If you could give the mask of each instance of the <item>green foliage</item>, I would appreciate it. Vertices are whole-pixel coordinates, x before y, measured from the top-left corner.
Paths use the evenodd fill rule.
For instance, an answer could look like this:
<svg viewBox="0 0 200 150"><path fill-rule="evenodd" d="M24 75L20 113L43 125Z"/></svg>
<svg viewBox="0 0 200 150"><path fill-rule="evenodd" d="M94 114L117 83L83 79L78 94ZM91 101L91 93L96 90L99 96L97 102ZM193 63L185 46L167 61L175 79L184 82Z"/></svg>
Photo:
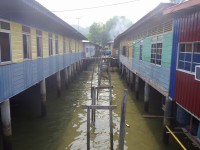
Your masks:
<svg viewBox="0 0 200 150"><path fill-rule="evenodd" d="M126 29L132 25L132 22L124 17L122 16L116 16L108 20L105 24L99 23L93 23L90 27L88 37L89 41L93 42L94 43L98 44L102 46L105 46L109 41L114 40L115 37L119 34L126 30Z"/></svg>

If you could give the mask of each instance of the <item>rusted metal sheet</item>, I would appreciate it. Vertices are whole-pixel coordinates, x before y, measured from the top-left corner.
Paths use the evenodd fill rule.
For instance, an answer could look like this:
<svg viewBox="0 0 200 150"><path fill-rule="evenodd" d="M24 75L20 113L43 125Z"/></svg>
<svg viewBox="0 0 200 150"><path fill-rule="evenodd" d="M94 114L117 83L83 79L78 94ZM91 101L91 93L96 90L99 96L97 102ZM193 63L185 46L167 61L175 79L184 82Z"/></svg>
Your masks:
<svg viewBox="0 0 200 150"><path fill-rule="evenodd" d="M200 82L195 80L194 77L195 79L194 75L186 73L179 71L177 71L176 74L176 80L175 95L175 99L178 103L189 111L197 117L200 118L200 95L199 97L200 91Z"/></svg>

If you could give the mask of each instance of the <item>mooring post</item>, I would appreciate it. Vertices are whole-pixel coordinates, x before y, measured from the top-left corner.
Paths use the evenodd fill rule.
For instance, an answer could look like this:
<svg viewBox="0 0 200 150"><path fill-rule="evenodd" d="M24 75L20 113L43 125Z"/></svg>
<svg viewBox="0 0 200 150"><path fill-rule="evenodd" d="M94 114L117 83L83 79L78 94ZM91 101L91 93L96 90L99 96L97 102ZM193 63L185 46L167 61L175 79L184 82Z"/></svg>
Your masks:
<svg viewBox="0 0 200 150"><path fill-rule="evenodd" d="M10 110L10 104L9 99L1 103L1 117L2 127L3 148L5 150L12 150L12 139L11 141L12 135L11 121Z"/></svg>
<svg viewBox="0 0 200 150"><path fill-rule="evenodd" d="M149 97L150 87L148 83L146 82L145 81L144 94L144 110L145 112L149 112Z"/></svg>
<svg viewBox="0 0 200 150"><path fill-rule="evenodd" d="M90 110L91 109L87 108L87 150L90 150Z"/></svg>
<svg viewBox="0 0 200 150"><path fill-rule="evenodd" d="M60 97L61 95L61 79L60 72L59 70L56 74L57 86L57 96Z"/></svg>
<svg viewBox="0 0 200 150"><path fill-rule="evenodd" d="M40 86L41 98L42 96L41 101L41 115L42 117L46 116L47 111L46 110L46 83L44 78L40 83Z"/></svg>
<svg viewBox="0 0 200 150"><path fill-rule="evenodd" d="M166 98L165 96L165 100L164 115L164 122L163 137L163 143L166 145L168 145L169 141L169 134L167 134L167 130L165 126L167 126L171 127L172 110L172 102L169 98L168 95Z"/></svg>
<svg viewBox="0 0 200 150"><path fill-rule="evenodd" d="M66 68L64 69L65 77L65 86L67 89L68 86L68 82L69 78L68 74L69 76L68 71L68 69Z"/></svg>
<svg viewBox="0 0 200 150"><path fill-rule="evenodd" d="M121 111L120 126L119 141L119 145L118 149L120 150L124 150L124 144L125 130L125 125L126 111L126 101L128 93L128 90L126 89L125 88L124 93L121 105Z"/></svg>
<svg viewBox="0 0 200 150"><path fill-rule="evenodd" d="M135 75L135 92L136 98L138 101L139 97L139 76L137 75Z"/></svg>

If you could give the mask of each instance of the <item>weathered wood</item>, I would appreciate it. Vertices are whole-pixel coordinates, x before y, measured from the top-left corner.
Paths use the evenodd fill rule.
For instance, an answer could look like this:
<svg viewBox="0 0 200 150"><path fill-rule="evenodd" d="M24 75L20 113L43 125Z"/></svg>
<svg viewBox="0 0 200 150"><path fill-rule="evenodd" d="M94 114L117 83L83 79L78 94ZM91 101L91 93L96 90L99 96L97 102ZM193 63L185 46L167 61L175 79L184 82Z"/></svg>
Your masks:
<svg viewBox="0 0 200 150"><path fill-rule="evenodd" d="M112 86L96 86L98 87L94 87L99 90L102 89L112 89L114 87Z"/></svg>
<svg viewBox="0 0 200 150"><path fill-rule="evenodd" d="M165 116L152 115L143 115L144 118L157 119L161 118L161 119Z"/></svg>
<svg viewBox="0 0 200 150"><path fill-rule="evenodd" d="M125 88L124 93L121 106L121 111L120 126L119 141L119 145L118 149L120 150L124 150L124 141L125 133L125 129L126 123L125 125L126 111L126 103L128 92L127 88L126 90Z"/></svg>
<svg viewBox="0 0 200 150"><path fill-rule="evenodd" d="M109 117L111 118L109 118L110 132L110 149L113 150L113 127L112 123L113 125L112 111L113 110L109 110Z"/></svg>
<svg viewBox="0 0 200 150"><path fill-rule="evenodd" d="M82 108L85 109L98 109L103 110L101 109L106 110L113 110L117 108L117 106L115 105L107 106L93 105L82 105Z"/></svg>
<svg viewBox="0 0 200 150"><path fill-rule="evenodd" d="M190 134L185 128L181 128L185 135L192 141L193 145L199 148L200 150L200 144L195 137Z"/></svg>
<svg viewBox="0 0 200 150"><path fill-rule="evenodd" d="M87 108L87 150L90 150L90 110L91 109Z"/></svg>

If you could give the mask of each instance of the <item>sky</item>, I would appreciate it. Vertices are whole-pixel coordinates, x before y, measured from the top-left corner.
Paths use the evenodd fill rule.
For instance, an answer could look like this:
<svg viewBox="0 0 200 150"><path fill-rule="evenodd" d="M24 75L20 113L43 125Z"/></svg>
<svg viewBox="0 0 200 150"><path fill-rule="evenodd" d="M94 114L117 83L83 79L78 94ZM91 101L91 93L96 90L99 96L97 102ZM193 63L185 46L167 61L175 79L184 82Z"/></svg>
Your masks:
<svg viewBox="0 0 200 150"><path fill-rule="evenodd" d="M167 4L170 0L70 0L72 1L66 0L35 0L37 1L45 7L51 11L66 22L71 25L78 25L82 27L89 27L93 23L95 22L100 23L104 23L108 20L114 16L124 16L129 19L134 23L137 21L146 14L157 6L162 2ZM91 9L83 9L84 8L88 8L101 6L105 6L106 5L112 5L112 6L107 7L103 7ZM113 5L111 4L120 4L118 5ZM78 9L82 9L84 10L76 10ZM60 12L55 12L57 11L62 11Z"/></svg>

